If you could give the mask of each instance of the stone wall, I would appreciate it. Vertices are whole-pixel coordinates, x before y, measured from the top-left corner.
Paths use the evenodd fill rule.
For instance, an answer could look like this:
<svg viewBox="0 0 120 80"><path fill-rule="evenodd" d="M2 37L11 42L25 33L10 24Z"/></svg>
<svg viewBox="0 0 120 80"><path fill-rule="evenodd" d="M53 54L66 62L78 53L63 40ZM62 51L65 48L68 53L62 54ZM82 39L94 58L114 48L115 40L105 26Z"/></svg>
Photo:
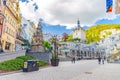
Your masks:
<svg viewBox="0 0 120 80"><path fill-rule="evenodd" d="M46 62L50 62L51 57L51 53L38 52L29 52L24 55L29 56L31 56L39 60L42 60Z"/></svg>

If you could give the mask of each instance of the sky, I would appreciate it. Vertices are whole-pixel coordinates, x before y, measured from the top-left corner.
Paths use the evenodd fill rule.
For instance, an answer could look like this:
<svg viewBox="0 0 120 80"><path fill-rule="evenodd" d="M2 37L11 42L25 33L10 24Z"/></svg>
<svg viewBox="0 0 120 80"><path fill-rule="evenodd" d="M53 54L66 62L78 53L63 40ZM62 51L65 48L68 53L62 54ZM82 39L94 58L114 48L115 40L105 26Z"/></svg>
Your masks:
<svg viewBox="0 0 120 80"><path fill-rule="evenodd" d="M109 23L120 23L120 16L115 14L115 9L114 11L115 4L115 0L113 0L113 12L111 13L106 13L106 0L21 0L20 3L20 9L23 17L25 17L25 18L35 22L37 25L37 23L40 18L43 19L43 25L44 25L51 28L51 27L55 27L56 28L55 32L59 27L66 29L66 31L68 31L76 27L78 25L76 24L78 19L80 20L80 23L81 27L89 27L96 24Z"/></svg>

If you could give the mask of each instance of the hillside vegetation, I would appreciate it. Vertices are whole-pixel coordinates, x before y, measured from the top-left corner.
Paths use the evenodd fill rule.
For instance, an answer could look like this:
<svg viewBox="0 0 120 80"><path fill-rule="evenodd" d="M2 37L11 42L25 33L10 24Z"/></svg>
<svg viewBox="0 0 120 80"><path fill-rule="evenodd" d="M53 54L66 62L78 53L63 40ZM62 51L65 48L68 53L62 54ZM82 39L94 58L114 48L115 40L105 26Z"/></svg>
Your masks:
<svg viewBox="0 0 120 80"><path fill-rule="evenodd" d="M101 32L105 30L111 29L115 29L120 30L120 24L102 24L94 26L93 26L87 30L86 29L86 33L87 43L96 42L100 41L101 40L100 35ZM109 35L110 35L110 33L106 33Z"/></svg>

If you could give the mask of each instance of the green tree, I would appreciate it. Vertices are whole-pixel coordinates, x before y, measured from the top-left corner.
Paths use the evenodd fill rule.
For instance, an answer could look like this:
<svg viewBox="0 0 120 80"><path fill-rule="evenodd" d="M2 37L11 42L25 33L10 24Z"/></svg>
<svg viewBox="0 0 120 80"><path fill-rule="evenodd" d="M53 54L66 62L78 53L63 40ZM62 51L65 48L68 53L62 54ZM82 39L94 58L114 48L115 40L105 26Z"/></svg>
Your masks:
<svg viewBox="0 0 120 80"><path fill-rule="evenodd" d="M48 49L49 49L51 44L47 41L44 41L44 47Z"/></svg>
<svg viewBox="0 0 120 80"><path fill-rule="evenodd" d="M62 39L65 43L66 42L68 38L68 34L66 33L61 34L63 35Z"/></svg>
<svg viewBox="0 0 120 80"><path fill-rule="evenodd" d="M73 34L69 34L68 37L67 41L73 42L71 41L73 41Z"/></svg>
<svg viewBox="0 0 120 80"><path fill-rule="evenodd" d="M94 26L90 27L87 31L86 29L86 35L87 43L96 42L100 41L101 40L100 35L101 31L109 29L117 29L118 30L119 29L120 31L120 24L102 24ZM111 32L107 32L106 35L111 35Z"/></svg>
<svg viewBox="0 0 120 80"><path fill-rule="evenodd" d="M74 41L80 41L80 38L76 38L74 39L72 40Z"/></svg>

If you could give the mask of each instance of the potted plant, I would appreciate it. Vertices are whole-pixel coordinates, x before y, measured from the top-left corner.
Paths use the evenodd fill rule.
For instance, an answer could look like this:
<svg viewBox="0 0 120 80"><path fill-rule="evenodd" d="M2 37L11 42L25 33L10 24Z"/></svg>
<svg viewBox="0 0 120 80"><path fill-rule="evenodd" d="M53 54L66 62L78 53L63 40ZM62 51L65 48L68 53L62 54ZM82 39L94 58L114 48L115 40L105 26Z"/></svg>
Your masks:
<svg viewBox="0 0 120 80"><path fill-rule="evenodd" d="M54 53L52 53L51 65L54 66L58 66L59 62L59 60L56 54Z"/></svg>
<svg viewBox="0 0 120 80"><path fill-rule="evenodd" d="M57 51L58 49L57 43L57 39L56 36L53 36L52 41L51 41L54 46L54 51L52 51L52 55L51 64L53 66L58 66L59 62Z"/></svg>

